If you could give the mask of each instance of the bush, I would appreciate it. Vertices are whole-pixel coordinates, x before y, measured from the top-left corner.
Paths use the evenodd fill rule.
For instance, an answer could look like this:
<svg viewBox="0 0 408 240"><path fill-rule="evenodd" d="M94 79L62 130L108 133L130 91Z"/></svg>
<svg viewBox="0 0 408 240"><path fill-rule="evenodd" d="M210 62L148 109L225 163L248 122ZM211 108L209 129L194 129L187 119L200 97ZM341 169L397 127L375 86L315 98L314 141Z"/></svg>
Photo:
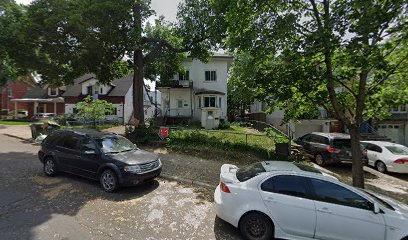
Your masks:
<svg viewBox="0 0 408 240"><path fill-rule="evenodd" d="M228 121L222 120L221 120L219 125L218 128L219 129L230 129L231 125Z"/></svg>

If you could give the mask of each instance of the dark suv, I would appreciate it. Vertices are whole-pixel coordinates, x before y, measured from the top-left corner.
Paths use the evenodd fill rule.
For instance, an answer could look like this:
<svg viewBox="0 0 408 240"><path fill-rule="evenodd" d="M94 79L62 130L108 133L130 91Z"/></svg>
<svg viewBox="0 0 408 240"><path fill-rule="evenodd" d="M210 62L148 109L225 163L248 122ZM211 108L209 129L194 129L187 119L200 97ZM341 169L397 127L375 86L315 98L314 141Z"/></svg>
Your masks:
<svg viewBox="0 0 408 240"><path fill-rule="evenodd" d="M307 134L295 140L295 142L303 147L305 154L311 158L315 160L318 165L323 165L327 163L335 163L345 161L352 162L351 145L351 140L349 134L335 133L328 133L312 132L314 133ZM363 158L365 155L363 151Z"/></svg>
<svg viewBox="0 0 408 240"><path fill-rule="evenodd" d="M49 135L42 143L41 148L38 154L40 160L44 165L44 173L48 176L53 176L60 172L68 172L73 174L100 181L102 188L108 192L112 192L117 189L120 185L135 185L150 181L157 177L161 173L162 165L160 160L156 154L141 150L135 145L127 139L119 135L108 133L103 133L91 130L58 130Z"/></svg>

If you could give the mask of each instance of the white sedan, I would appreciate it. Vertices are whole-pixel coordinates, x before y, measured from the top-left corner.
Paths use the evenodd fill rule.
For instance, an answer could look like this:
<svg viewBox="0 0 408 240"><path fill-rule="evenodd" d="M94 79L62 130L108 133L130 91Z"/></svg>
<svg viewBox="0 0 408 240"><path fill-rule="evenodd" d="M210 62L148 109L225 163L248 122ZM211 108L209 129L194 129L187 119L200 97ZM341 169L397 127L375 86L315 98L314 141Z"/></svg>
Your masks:
<svg viewBox="0 0 408 240"><path fill-rule="evenodd" d="M362 144L367 150L368 165L375 167L378 171L383 173L387 172L404 173L408 173L408 147L402 145L389 142L379 141L362 141Z"/></svg>
<svg viewBox="0 0 408 240"><path fill-rule="evenodd" d="M233 165L225 164L221 167L220 182L214 194L215 208L218 217L238 228L246 239L270 239L274 238L293 239L341 239L376 240L408 240L408 206L397 201L362 190L357 189L342 183L332 176L323 174L314 168L289 162L265 161L240 169Z"/></svg>

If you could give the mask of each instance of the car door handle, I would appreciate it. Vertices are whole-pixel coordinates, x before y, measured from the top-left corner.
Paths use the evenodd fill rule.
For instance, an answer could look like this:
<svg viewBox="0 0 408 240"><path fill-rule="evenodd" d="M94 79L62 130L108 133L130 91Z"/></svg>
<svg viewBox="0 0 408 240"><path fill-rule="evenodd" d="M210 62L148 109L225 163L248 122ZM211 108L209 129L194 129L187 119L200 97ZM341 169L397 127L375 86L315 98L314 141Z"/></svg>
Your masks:
<svg viewBox="0 0 408 240"><path fill-rule="evenodd" d="M324 207L320 209L317 209L317 211L324 213L331 213L333 212L328 209L329 208Z"/></svg>

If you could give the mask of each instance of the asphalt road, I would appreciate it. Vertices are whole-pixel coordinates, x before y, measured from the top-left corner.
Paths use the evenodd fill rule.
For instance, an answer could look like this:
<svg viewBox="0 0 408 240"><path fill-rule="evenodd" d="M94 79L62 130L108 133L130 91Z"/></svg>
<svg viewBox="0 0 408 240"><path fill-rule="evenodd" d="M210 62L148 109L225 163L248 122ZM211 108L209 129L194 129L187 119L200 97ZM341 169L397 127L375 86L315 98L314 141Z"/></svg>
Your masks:
<svg viewBox="0 0 408 240"><path fill-rule="evenodd" d="M23 141L0 134L0 240L25 239L152 239L240 239L238 231L230 225L216 218L211 200L212 192L207 190L166 181L159 179L148 185L120 189L117 193L110 194L102 191L98 183L67 174L61 174L54 178L48 178L42 172L42 167L36 155L39 147Z"/></svg>

